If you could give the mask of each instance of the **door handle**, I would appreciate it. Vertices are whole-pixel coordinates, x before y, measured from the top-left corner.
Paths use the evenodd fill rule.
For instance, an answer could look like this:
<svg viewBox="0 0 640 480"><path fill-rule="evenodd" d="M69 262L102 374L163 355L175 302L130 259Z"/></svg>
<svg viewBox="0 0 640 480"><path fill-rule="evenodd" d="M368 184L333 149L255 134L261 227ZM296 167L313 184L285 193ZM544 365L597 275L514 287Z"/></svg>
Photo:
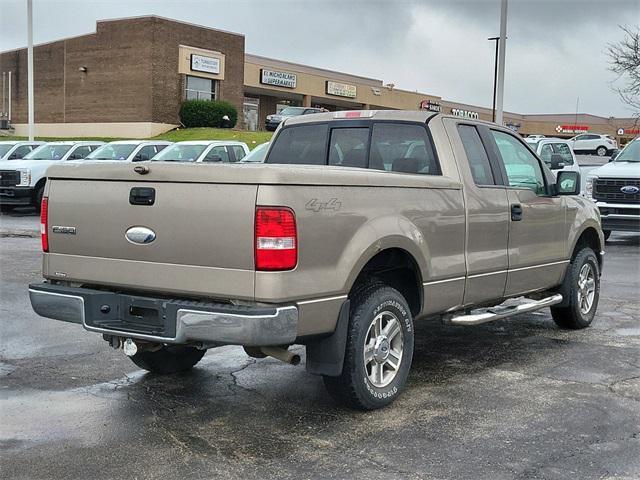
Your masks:
<svg viewBox="0 0 640 480"><path fill-rule="evenodd" d="M520 221L522 220L523 212L522 206L519 204L511 204L511 220L514 221Z"/></svg>

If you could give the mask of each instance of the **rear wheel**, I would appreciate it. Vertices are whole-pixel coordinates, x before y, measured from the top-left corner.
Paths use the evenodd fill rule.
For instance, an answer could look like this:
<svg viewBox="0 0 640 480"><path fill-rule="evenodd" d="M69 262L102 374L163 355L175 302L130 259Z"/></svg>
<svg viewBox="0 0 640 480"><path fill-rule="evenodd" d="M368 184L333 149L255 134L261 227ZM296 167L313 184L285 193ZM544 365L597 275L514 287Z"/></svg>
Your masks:
<svg viewBox="0 0 640 480"><path fill-rule="evenodd" d="M597 155L602 157L606 155L607 153L607 148L603 146L601 146L596 149L596 153Z"/></svg>
<svg viewBox="0 0 640 480"><path fill-rule="evenodd" d="M411 365L414 345L413 323L409 307L405 299L397 290L376 282L367 285L356 293L352 299L346 351L342 373L337 377L324 377L325 386L335 400L352 408L363 410L371 410L380 408L392 402L404 388Z"/></svg>
<svg viewBox="0 0 640 480"><path fill-rule="evenodd" d="M164 346L160 350L154 351L140 351L129 358L139 367L152 373L163 374L170 374L189 370L199 362L207 351L201 350L191 347L181 346Z"/></svg>
<svg viewBox="0 0 640 480"><path fill-rule="evenodd" d="M568 305L561 307L551 307L552 316L556 324L561 328L580 329L588 327L592 322L598 306L600 286L600 275L598 262L595 254L591 248L585 246L576 256L570 265L561 290L568 295Z"/></svg>

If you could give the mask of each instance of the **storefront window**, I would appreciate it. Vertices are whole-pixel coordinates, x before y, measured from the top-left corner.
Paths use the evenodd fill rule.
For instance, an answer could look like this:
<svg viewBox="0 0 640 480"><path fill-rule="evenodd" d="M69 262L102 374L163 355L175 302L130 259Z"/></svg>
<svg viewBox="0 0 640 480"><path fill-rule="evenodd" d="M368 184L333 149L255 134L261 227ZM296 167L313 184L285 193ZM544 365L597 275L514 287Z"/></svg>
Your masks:
<svg viewBox="0 0 640 480"><path fill-rule="evenodd" d="M186 81L185 98L188 100L216 100L216 91L217 83L215 80L199 77L191 76L187 76Z"/></svg>

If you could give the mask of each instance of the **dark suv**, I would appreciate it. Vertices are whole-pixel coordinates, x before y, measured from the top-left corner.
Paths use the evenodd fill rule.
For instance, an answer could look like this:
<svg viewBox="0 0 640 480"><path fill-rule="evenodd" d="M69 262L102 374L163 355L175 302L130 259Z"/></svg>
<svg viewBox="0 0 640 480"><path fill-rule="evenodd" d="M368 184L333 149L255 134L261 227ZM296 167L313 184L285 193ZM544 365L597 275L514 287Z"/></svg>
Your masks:
<svg viewBox="0 0 640 480"><path fill-rule="evenodd" d="M302 115L313 114L317 113L326 112L327 110L323 108L301 107L285 107L279 114L267 115L265 125L266 130L271 131L275 131L282 121L288 118L297 116Z"/></svg>

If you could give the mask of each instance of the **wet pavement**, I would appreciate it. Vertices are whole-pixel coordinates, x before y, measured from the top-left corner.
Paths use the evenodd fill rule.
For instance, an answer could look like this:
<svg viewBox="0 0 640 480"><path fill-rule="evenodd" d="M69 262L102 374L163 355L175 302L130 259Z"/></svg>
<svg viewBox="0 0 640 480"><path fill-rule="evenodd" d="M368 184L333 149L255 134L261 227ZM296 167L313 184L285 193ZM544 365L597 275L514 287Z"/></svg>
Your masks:
<svg viewBox="0 0 640 480"><path fill-rule="evenodd" d="M392 406L378 412L360 413L337 407L325 392L320 378L306 374L303 367L293 367L271 359L250 360L239 347L227 347L211 350L191 373L161 377L140 371L119 351L112 350L100 337L73 325L40 318L29 307L26 285L40 278L39 239L1 235L0 372L0 478L131 479L182 478L375 479L639 479L640 470L640 235L614 234L607 248L600 307L593 327L573 333L557 329L547 310L478 327L454 327L427 320L416 325L416 352L407 390Z"/></svg>

